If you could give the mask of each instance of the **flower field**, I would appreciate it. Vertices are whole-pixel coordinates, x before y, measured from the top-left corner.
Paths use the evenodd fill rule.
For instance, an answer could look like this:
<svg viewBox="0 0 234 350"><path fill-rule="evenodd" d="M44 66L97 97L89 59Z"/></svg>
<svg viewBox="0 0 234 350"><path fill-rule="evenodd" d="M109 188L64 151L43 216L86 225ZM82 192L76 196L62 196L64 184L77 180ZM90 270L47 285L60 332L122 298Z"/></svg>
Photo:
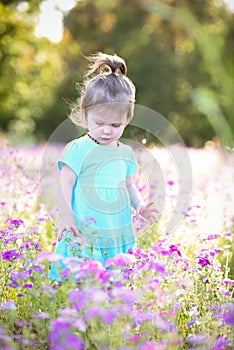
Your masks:
<svg viewBox="0 0 234 350"><path fill-rule="evenodd" d="M141 174L135 181L142 194L160 204L160 216L158 222L151 226L140 220L134 223L138 239L136 248L125 255L120 255L108 261L105 267L99 263L91 260L78 264L75 257L70 259L68 268L64 274L66 281L61 284L51 282L47 278L50 261L55 263L62 258L53 254L57 234L57 230L50 212L43 202L40 195L40 170L44 147L40 146L20 148L3 147L0 153L0 172L1 176L0 199L1 212L0 251L1 258L0 265L0 350L24 349L53 350L94 349L107 350L111 349L126 350L137 349L142 350L199 349L225 350L234 348L234 304L233 297L234 275L233 238L234 216L234 171L232 154L208 145L203 149L187 149L192 168L192 187L190 201L182 213L180 222L172 231L166 232L167 223L175 208L180 180L167 151L158 147L151 150L161 171L158 179L156 172L147 189L142 185ZM163 182L163 191L159 188Z"/></svg>

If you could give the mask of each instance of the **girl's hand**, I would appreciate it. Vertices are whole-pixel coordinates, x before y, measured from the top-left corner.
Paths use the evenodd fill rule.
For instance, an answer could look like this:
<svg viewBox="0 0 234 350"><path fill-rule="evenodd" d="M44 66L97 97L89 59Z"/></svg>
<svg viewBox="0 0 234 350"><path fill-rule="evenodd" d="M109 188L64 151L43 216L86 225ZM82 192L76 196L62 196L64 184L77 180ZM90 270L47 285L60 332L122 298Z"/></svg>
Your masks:
<svg viewBox="0 0 234 350"><path fill-rule="evenodd" d="M139 215L143 216L146 219L150 221L150 224L152 224L157 221L158 217L157 212L158 214L158 210L151 206L155 203L151 202L146 205L142 206L141 204L136 210L136 217L139 217Z"/></svg>
<svg viewBox="0 0 234 350"><path fill-rule="evenodd" d="M58 241L60 241L62 239L64 231L68 231L73 233L75 237L79 237L80 236L80 232L77 228L73 220L61 220L60 228L58 236Z"/></svg>

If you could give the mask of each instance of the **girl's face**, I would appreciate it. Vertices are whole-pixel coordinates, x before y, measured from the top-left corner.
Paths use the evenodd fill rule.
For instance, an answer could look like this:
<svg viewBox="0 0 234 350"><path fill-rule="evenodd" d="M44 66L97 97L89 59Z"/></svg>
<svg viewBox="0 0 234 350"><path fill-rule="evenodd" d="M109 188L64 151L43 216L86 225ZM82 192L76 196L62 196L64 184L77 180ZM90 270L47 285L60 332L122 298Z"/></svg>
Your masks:
<svg viewBox="0 0 234 350"><path fill-rule="evenodd" d="M107 121L106 118L103 118L100 113L95 112L90 110L87 115L88 129L91 136L95 138L101 145L109 146L110 147L114 146L115 142L121 137L125 128L127 124L127 113L121 117L111 118Z"/></svg>

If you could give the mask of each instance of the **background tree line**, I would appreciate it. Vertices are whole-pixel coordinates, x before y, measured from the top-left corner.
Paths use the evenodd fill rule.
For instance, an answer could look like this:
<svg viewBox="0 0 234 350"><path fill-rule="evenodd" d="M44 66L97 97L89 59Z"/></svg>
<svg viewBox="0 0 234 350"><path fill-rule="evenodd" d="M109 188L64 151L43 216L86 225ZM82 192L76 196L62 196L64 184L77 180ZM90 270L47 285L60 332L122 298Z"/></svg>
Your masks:
<svg viewBox="0 0 234 350"><path fill-rule="evenodd" d="M221 0L162 0L111 0L107 2L102 0L87 0L77 1L75 8L64 14L64 33L62 41L55 44L44 38L37 38L34 33L36 21L40 8L41 1L0 1L0 127L5 132L13 132L26 139L32 134L37 140L45 140L69 113L69 103L77 99L79 94L75 87L77 82L81 83L87 64L84 56L99 51L118 54L126 60L128 67L128 75L137 87L137 103L155 110L164 116L175 126L188 146L199 147L216 135L227 145L232 146L232 132L234 124L234 60L234 16Z"/></svg>

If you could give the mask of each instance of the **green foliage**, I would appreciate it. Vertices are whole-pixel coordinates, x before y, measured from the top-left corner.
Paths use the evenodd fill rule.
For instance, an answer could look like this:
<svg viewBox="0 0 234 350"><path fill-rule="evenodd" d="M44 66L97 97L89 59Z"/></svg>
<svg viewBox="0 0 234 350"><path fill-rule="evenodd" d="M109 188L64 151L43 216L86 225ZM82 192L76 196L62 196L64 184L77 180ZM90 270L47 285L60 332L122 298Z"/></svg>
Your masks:
<svg viewBox="0 0 234 350"><path fill-rule="evenodd" d="M46 110L54 103L54 95L53 88L63 80L63 64L61 60L56 46L52 46L48 40L36 38L33 34L35 23L34 18L29 16L28 12L24 11L20 12L17 8L4 6L0 3L0 15L1 27L0 40L1 44L0 59L1 83L0 89L1 111L1 124L2 128L23 135L33 132L40 121L45 115Z"/></svg>
<svg viewBox="0 0 234 350"><path fill-rule="evenodd" d="M233 55L233 35L234 27L233 14L228 11L223 3L212 0L199 1L183 0L179 2L175 0L150 1L132 0L128 1L120 0L85 0L79 1L72 10L64 15L65 32L62 42L54 44L45 39L36 38L34 34L35 17L38 13L40 2L29 1L27 10L20 10L20 1L5 1L0 4L0 14L1 18L0 33L1 48L0 55L1 84L0 91L1 106L0 125L4 130L11 130L24 134L34 131L38 138L47 138L61 121L69 114L69 103L74 102L79 95L75 88L77 82L82 82L87 63L83 56L99 51L118 54L126 60L128 67L128 74L137 87L137 103L153 109L166 117L176 127L188 146L200 146L217 135L226 146L233 147L233 138L234 120L233 116L234 104L232 95L234 70ZM152 140L146 135L147 140Z"/></svg>
<svg viewBox="0 0 234 350"><path fill-rule="evenodd" d="M217 5L212 1L202 2L202 12L200 2L184 1L179 3L175 1L150 1L146 3L139 1L111 1L103 8L103 0L80 2L74 10L67 17L65 23L75 40L79 41L81 52L86 55L94 51L102 50L112 53L116 52L125 58L128 64L130 77L137 86L137 103L150 107L167 117L176 127L188 145L200 145L206 140L218 135L225 143L232 144L232 137L230 129L233 125L233 100L231 96L233 89L233 67L228 57L231 57L226 42L231 40L229 33L233 25L231 21L233 16L225 10L224 6ZM208 111L202 107L193 96L200 87L212 92L219 110L215 117L212 110ZM213 119L219 119L218 123L227 125L222 134ZM223 62L223 57L228 61L228 65Z"/></svg>

